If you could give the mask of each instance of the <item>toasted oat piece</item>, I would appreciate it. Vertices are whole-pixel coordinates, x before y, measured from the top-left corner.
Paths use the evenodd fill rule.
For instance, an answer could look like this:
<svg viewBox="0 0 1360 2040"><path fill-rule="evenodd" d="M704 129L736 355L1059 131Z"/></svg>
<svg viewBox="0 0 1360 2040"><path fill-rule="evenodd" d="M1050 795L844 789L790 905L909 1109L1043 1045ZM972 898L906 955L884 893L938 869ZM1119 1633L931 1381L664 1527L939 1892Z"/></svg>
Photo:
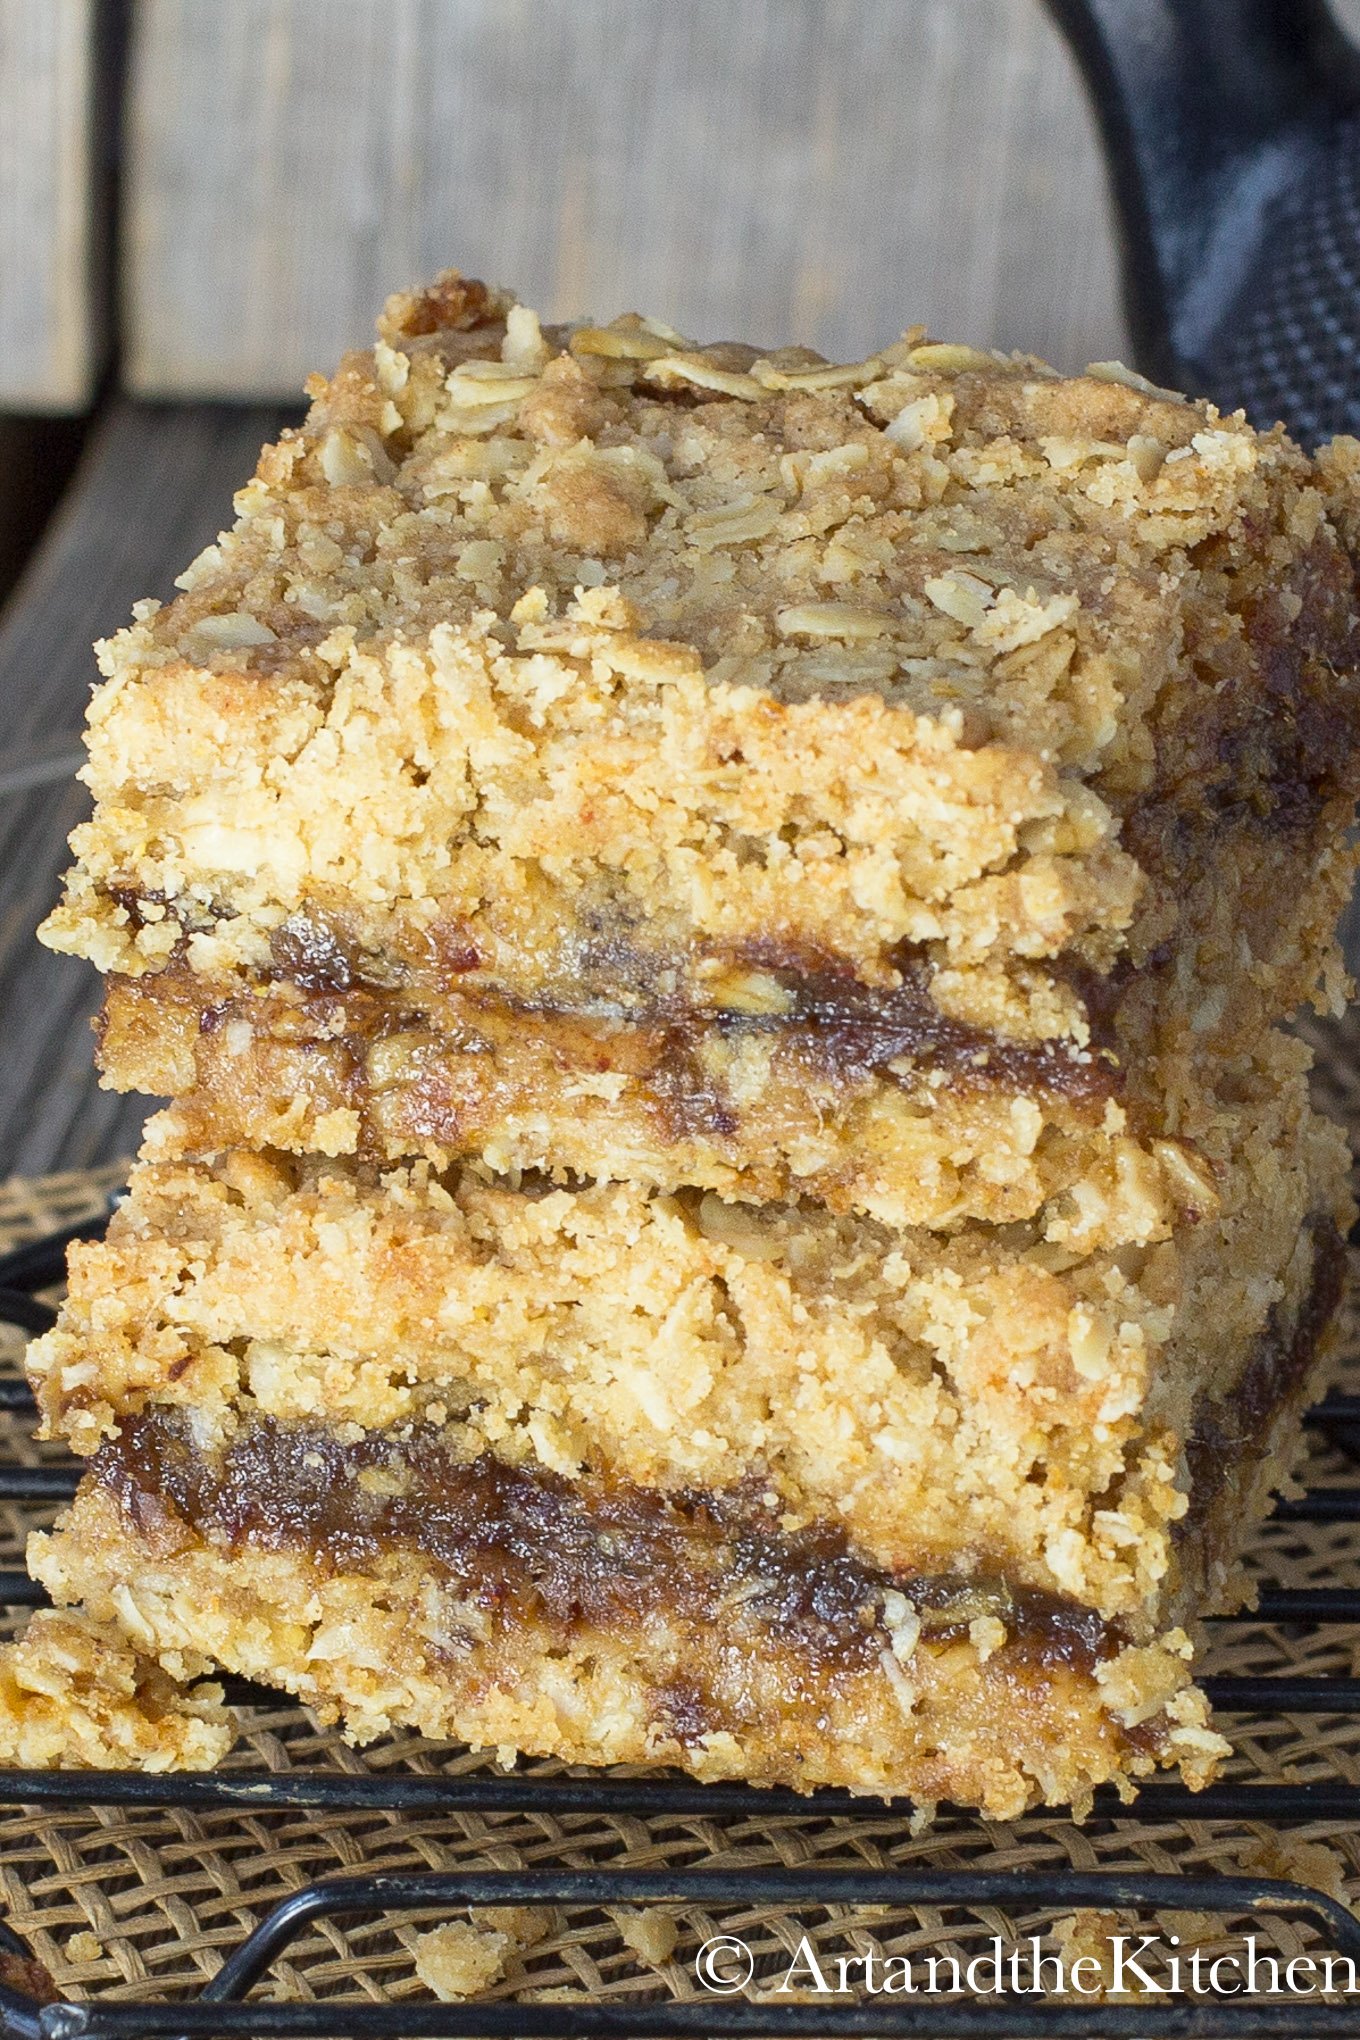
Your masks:
<svg viewBox="0 0 1360 2040"><path fill-rule="evenodd" d="M199 1649L191 1644L167 1654L170 1669L140 1653L129 1640L116 1584L108 1595L110 1617L102 1622L66 1609L35 1612L19 1639L0 1646L0 1763L26 1768L134 1768L151 1771L210 1769L224 1757L236 1738L236 1727L223 1707L220 1686L186 1683L208 1669Z"/></svg>
<svg viewBox="0 0 1360 2040"><path fill-rule="evenodd" d="M443 2002L457 2002L485 1991L501 1978L514 1947L510 1936L494 1928L462 1921L452 1921L416 1936L415 1968L418 1979Z"/></svg>
<svg viewBox="0 0 1360 2040"><path fill-rule="evenodd" d="M1103 372L1065 381L1042 364L905 338L857 365L728 345L701 349L647 320L548 331L506 295L451 275L388 306L373 353L350 355L237 499L238 521L182 578L183 593L108 642L88 728L96 816L73 837L79 860L43 938L110 973L101 1057L110 1084L181 1096L198 1141L583 1173L758 1199L809 1196L901 1226L1032 1220L1079 1249L1165 1237L1202 1199L1197 1091L1302 998L1338 990L1331 931L1353 864L1342 840L1360 778L1353 566L1331 515L1350 516L1345 453L1312 464L1286 440Z"/></svg>

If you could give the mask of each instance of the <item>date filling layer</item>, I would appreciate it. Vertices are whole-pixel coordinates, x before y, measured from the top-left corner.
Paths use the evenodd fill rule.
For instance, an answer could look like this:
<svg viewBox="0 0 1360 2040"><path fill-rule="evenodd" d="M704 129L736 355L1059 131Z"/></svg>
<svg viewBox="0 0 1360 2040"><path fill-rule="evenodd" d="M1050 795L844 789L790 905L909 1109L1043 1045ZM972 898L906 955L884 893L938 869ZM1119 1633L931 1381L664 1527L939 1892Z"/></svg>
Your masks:
<svg viewBox="0 0 1360 2040"><path fill-rule="evenodd" d="M143 978L110 977L108 1011L190 1022L202 1037L219 1039L242 1027L254 1038L316 1048L346 1061L346 1077L361 1090L384 1086L386 1071L406 1057L411 1076L422 1059L434 1070L442 1054L492 1056L513 1053L530 1038L563 1069L616 1073L651 1090L684 1130L721 1111L724 1069L752 1043L788 1081L853 1088L881 1078L908 1086L945 1082L958 1094L996 1090L1065 1100L1094 1112L1119 1090L1119 1071L1109 1043L1109 999L1089 998L1090 1040L1086 1046L1066 1038L1021 1040L967 1024L944 1013L931 996L925 971L909 965L893 987L872 987L840 973L765 966L744 969L745 982L759 987L744 1005L694 1004L679 996L642 1001L633 1009L590 996L577 1007L558 999L530 1002L510 997L493 984L432 989L416 984L380 985L340 965L330 950L304 958L295 946L281 944L269 982L245 992L197 976L179 961Z"/></svg>
<svg viewBox="0 0 1360 2040"><path fill-rule="evenodd" d="M500 1624L542 1624L564 1636L582 1629L633 1630L653 1614L678 1613L688 1622L729 1623L737 1611L776 1647L795 1648L818 1673L860 1672L878 1663L895 1594L934 1641L956 1641L980 1615L999 1618L1017 1661L1090 1672L1125 1639L1091 1609L993 1576L897 1574L859 1559L838 1525L784 1528L777 1499L757 1476L731 1489L663 1491L597 1475L574 1483L536 1464L511 1465L488 1452L459 1460L440 1429L424 1425L347 1440L326 1426L257 1418L226 1448L206 1454L194 1444L185 1414L159 1405L129 1421L93 1458L92 1476L114 1495L126 1520L142 1537L182 1528L218 1546L304 1552L323 1575L372 1572L390 1551L417 1554L457 1596Z"/></svg>

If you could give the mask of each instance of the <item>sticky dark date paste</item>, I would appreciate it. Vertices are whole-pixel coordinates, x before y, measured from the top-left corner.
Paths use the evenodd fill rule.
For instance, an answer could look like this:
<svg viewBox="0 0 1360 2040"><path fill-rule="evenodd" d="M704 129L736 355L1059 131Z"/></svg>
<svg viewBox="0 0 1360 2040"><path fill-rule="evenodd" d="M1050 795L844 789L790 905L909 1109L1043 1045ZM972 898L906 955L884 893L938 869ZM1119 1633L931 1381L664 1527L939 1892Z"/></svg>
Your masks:
<svg viewBox="0 0 1360 2040"><path fill-rule="evenodd" d="M194 1443L182 1412L154 1406L103 1445L91 1468L139 1533L174 1523L218 1545L303 1551L323 1574L371 1570L388 1550L414 1552L457 1593L502 1621L545 1623L556 1630L637 1628L651 1613L668 1612L797 1651L817 1671L862 1670L876 1663L884 1646L883 1595L889 1588L906 1595L931 1639L953 1640L981 1613L1004 1620L1011 1660L1088 1672L1120 1646L1122 1634L1086 1607L991 1576L887 1572L858 1558L840 1527L824 1523L788 1532L759 1481L720 1491L668 1491L594 1478L573 1483L538 1465L511 1465L488 1453L459 1460L439 1428L415 1427L343 1441L325 1426L258 1418L225 1450L204 1454Z"/></svg>

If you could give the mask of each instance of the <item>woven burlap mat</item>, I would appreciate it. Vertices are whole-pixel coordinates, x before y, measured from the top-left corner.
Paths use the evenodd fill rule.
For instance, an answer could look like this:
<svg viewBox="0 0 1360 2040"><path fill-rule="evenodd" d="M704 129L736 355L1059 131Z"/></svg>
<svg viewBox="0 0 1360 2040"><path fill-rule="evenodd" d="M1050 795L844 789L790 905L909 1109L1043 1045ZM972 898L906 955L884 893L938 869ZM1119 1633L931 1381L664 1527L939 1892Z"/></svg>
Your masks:
<svg viewBox="0 0 1360 2040"><path fill-rule="evenodd" d="M122 1999L195 1993L273 1901L321 1875L371 1870L759 1868L984 1869L1013 1873L1015 1899L1003 1909L923 1906L802 1911L673 1909L678 1938L671 1959L652 1966L621 1940L616 1919L580 1911L554 1916L555 1931L524 1952L490 1993L601 2001L645 1991L695 1997L694 1952L717 1929L741 1935L764 1968L794 1953L803 1932L830 1955L973 1953L990 1941L1052 1929L1057 1909L1038 1903L1044 1871L1231 1872L1296 1879L1360 1908L1360 1823L1283 1827L1227 1820L1089 1821L1032 1816L1011 1826L952 1816L914 1837L901 1817L866 1806L862 1815L743 1818L520 1814L436 1816L161 1810L0 1811L0 1905L66 1995ZM434 1923L425 1917L317 1925L272 1970L267 1994L298 1999L360 1994L374 2001L426 1994L415 1970L415 1938ZM231 1767L464 1773L489 1761L403 1736L357 1753L291 1706L248 1711ZM1360 1780L1360 1716L1337 1714L1233 1718L1230 1778L1261 1781ZM1250 1621L1216 1628L1206 1672L1354 1676L1360 1669L1360 1631L1341 1626L1284 1629ZM1251 1565L1261 1579L1288 1586L1360 1586L1360 1525L1271 1524L1259 1537ZM0 1186L0 1250L97 1211L121 1172L115 1169ZM1360 1016L1308 1029L1318 1053L1318 1102L1360 1132ZM1285 1959L1319 1943L1309 1926L1272 1916L1253 1922L1262 1949ZM25 1536L52 1512L0 1504L0 1566L21 1565ZM1209 1950L1244 1925L1181 1911L1162 1924ZM1344 1483L1351 1464L1318 1436L1304 1471L1309 1485ZM29 1464L56 1455L5 1418L0 1454ZM1351 1322L1341 1386L1360 1390L1360 1336ZM0 1363L18 1364L19 1339L0 1332Z"/></svg>

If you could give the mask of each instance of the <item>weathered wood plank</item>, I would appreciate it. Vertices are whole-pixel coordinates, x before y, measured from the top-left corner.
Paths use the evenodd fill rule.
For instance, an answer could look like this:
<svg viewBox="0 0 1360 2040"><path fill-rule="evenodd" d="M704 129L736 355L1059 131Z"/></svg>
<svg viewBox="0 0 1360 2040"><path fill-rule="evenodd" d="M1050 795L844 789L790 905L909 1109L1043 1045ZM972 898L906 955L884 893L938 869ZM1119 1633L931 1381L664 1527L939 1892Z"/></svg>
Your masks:
<svg viewBox="0 0 1360 2040"><path fill-rule="evenodd" d="M93 228L95 202L96 0L0 0L0 408L58 411L83 409L89 402L102 353L97 317L96 249Z"/></svg>
<svg viewBox="0 0 1360 2040"><path fill-rule="evenodd" d="M127 378L135 390L172 395L281 393L367 335L383 294L450 263L509 282L557 317L641 306L702 337L802 338L837 356L860 354L914 318L974 342L1034 348L1071 367L1122 348L1102 164L1071 60L1037 0L527 0L163 0L140 0L132 66L126 160Z"/></svg>
<svg viewBox="0 0 1360 2040"><path fill-rule="evenodd" d="M99 997L95 973L85 964L51 955L35 942L33 930L54 901L67 862L66 836L89 809L86 793L70 779L18 793L2 791L15 757L74 751L95 667L90 642L125 621L133 601L144 594L170 595L174 576L230 517L230 495L252 470L259 446L283 422L278 412L185 407L166 409L128 403L116 405L94 438L62 512L53 523L0 624L0 711L3 715L6 771L0 775L0 1176L88 1165L131 1151L149 1105L97 1089L88 1022Z"/></svg>

